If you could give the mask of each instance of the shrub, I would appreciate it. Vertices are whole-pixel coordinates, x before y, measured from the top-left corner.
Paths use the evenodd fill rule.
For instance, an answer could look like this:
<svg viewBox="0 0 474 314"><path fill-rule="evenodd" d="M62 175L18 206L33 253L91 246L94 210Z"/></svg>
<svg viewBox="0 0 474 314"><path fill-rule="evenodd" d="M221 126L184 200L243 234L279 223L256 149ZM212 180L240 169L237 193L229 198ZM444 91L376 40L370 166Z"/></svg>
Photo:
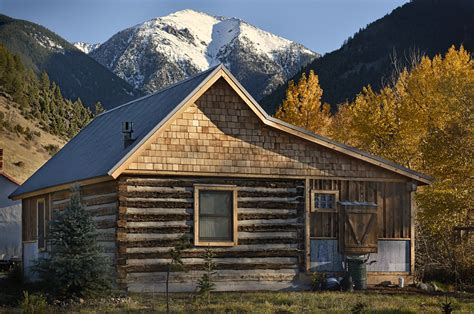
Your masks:
<svg viewBox="0 0 474 314"><path fill-rule="evenodd" d="M328 274L324 273L313 272L312 275L311 281L311 285L312 291L316 291L323 290L325 286L326 284L327 286L327 275Z"/></svg>
<svg viewBox="0 0 474 314"><path fill-rule="evenodd" d="M47 311L48 305L45 296L41 294L29 294L28 291L24 291L23 294L23 298L20 304L23 313L45 313L49 312Z"/></svg>
<svg viewBox="0 0 474 314"><path fill-rule="evenodd" d="M204 256L204 265L205 271L202 276L198 280L197 285L199 294L207 298L208 303L210 303L210 295L213 290L215 290L215 285L213 281L213 276L216 272L214 271L216 266L213 260L214 256L210 248L206 248Z"/></svg>
<svg viewBox="0 0 474 314"><path fill-rule="evenodd" d="M54 144L46 144L48 145L43 145L43 147L51 156L55 155L58 151L59 150L59 146Z"/></svg>
<svg viewBox="0 0 474 314"><path fill-rule="evenodd" d="M12 163L16 166L21 168L25 166L25 163L22 161L19 161Z"/></svg>

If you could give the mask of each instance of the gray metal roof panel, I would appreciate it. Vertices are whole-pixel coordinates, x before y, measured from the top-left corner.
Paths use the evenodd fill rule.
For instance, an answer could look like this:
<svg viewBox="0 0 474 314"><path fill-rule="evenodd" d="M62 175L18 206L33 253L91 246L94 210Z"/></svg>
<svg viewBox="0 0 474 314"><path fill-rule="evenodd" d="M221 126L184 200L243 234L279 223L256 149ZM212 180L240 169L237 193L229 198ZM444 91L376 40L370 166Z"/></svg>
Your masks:
<svg viewBox="0 0 474 314"><path fill-rule="evenodd" d="M190 78L168 87L155 93L117 107L98 116L81 131L10 196L11 197L45 188L107 175L108 171L113 167L125 156L158 124L164 119L195 89L217 68L213 67ZM133 129L134 142L125 149L123 145L122 122L129 121L134 122Z"/></svg>

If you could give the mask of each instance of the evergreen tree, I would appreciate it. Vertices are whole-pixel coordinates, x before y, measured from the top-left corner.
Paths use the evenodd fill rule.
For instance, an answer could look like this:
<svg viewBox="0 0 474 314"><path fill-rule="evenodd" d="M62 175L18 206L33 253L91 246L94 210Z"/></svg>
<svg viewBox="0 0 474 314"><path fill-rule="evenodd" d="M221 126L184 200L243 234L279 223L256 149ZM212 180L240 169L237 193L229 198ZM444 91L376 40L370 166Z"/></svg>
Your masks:
<svg viewBox="0 0 474 314"><path fill-rule="evenodd" d="M213 281L213 276L216 272L215 271L216 265L214 261L213 262L214 254L210 248L206 248L204 256L204 272L202 276L198 280L197 285L198 289L198 293L206 298L208 303L210 303L210 296L211 292L215 290L215 285Z"/></svg>
<svg viewBox="0 0 474 314"><path fill-rule="evenodd" d="M104 107L103 106L100 101L96 103L95 104L95 108L94 112L96 116L106 111Z"/></svg>
<svg viewBox="0 0 474 314"><path fill-rule="evenodd" d="M63 97L60 88L55 82L51 82L47 74L44 71L38 78L32 69L27 69L22 63L19 57L10 53L5 47L0 44L0 91L10 95L12 99L18 104L22 114L25 118L33 118L37 120L39 125L46 131L63 138L68 139L72 137L91 120L94 115L89 109L85 107L79 99L73 102Z"/></svg>
<svg viewBox="0 0 474 314"><path fill-rule="evenodd" d="M86 211L81 202L79 185L75 185L71 190L71 198L69 206L63 211L57 211L53 213L53 218L49 225L48 241L49 255L39 259L35 268L41 281L57 295L62 297L81 296L92 296L111 287L110 275L111 271L109 259L103 254L102 249L97 242L97 232L95 224L92 218Z"/></svg>
<svg viewBox="0 0 474 314"><path fill-rule="evenodd" d="M166 297L167 313L171 312L170 311L169 306L169 278L171 272L180 271L187 271L184 264L182 260L182 256L183 250L190 247L189 239L185 235L179 239L178 244L174 248L170 249L169 253L171 257L171 261L167 264L166 287Z"/></svg>
<svg viewBox="0 0 474 314"><path fill-rule="evenodd" d="M330 109L330 105L321 105L321 97L323 92L319 85L318 76L311 70L307 79L304 72L297 85L296 86L293 81L291 81L286 92L286 98L274 116L277 118L319 134L326 134L328 126L331 122Z"/></svg>

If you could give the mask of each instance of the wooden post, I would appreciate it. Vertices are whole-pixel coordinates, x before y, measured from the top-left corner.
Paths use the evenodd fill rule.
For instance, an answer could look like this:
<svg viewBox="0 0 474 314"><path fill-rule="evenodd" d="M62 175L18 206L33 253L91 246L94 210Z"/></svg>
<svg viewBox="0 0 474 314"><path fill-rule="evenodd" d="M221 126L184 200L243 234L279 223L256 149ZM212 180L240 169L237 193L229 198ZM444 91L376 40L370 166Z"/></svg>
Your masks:
<svg viewBox="0 0 474 314"><path fill-rule="evenodd" d="M415 217L417 209L415 198L415 194L417 187L416 183L411 182L409 183L410 187L410 241L410 275L414 276L415 274Z"/></svg>
<svg viewBox="0 0 474 314"><path fill-rule="evenodd" d="M311 190L310 183L310 179L306 177L305 182L305 220L304 218L305 224L305 271L308 272L310 271L311 244L310 239L310 205L311 207L310 200Z"/></svg>

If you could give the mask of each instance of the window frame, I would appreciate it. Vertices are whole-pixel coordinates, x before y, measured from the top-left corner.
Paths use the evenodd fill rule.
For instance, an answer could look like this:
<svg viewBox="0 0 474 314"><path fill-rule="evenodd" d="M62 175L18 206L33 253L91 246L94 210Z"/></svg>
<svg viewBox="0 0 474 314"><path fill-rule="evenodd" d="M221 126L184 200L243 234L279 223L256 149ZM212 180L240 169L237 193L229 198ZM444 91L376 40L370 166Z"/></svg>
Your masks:
<svg viewBox="0 0 474 314"><path fill-rule="evenodd" d="M38 247L38 251L46 251L47 247L46 238L46 209L46 199L44 198L40 198L36 200L36 219L37 217L36 226L36 238ZM42 219L43 231L43 245L41 248L40 245L39 231L40 223L39 204L42 203L43 205L43 215Z"/></svg>
<svg viewBox="0 0 474 314"><path fill-rule="evenodd" d="M238 244L237 207L237 185L228 185L206 184L195 184L194 187L194 246L235 246ZM231 230L233 239L230 241L208 241L199 239L199 209L200 211L199 202L199 195L200 191L227 191L232 192L232 226L233 230Z"/></svg>
<svg viewBox="0 0 474 314"><path fill-rule="evenodd" d="M338 211L338 207L337 205L339 201L339 191L337 190L311 190L311 203L310 210L313 214L313 212L330 213L337 213ZM334 204L333 208L315 208L315 202L316 194L330 194L334 195Z"/></svg>

